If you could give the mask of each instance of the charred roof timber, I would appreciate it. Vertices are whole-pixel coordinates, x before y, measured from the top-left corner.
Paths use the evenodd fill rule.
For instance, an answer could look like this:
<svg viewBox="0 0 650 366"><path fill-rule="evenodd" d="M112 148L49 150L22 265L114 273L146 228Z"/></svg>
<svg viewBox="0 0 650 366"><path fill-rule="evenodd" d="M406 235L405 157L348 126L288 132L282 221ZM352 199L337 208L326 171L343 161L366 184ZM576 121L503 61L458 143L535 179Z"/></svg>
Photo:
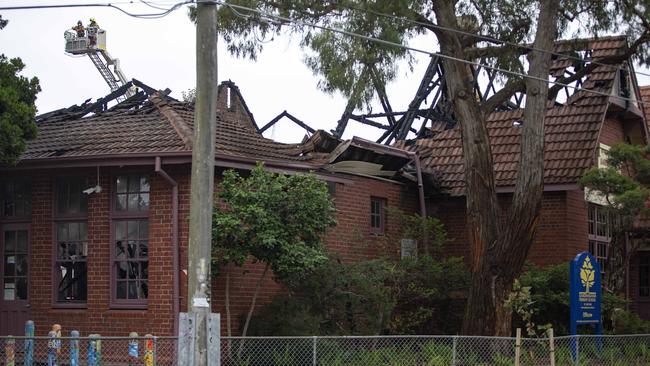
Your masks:
<svg viewBox="0 0 650 366"><path fill-rule="evenodd" d="M361 90L355 90L336 127L332 132L337 137L341 139L350 120L380 129L385 131L376 142L388 145L406 139L411 134L418 138L425 138L440 131L453 128L456 124L453 113L453 108L446 88L442 60L439 56L433 54L415 95L405 111L393 111L388 99L384 86L373 79L374 87L384 111L383 113L365 114L355 114L353 100L357 99L355 93ZM601 91L609 89L612 78L606 74L615 73L617 69L622 67L621 76L616 78L621 96L629 96L630 84L634 79L630 78L629 51L624 37L615 36L596 39L578 39L556 42L550 73L551 78L570 86L553 86L550 94L558 105L573 105L584 102L585 98L594 97L577 88ZM491 69L473 65L475 98L482 102L486 101L501 89L497 72ZM494 107L494 112L513 111L521 108L526 93L516 92L508 101ZM489 64L487 57L481 57L476 60L479 65ZM558 91L564 91L561 96L556 95ZM479 48L475 54L482 55ZM419 128L414 122L419 119ZM519 56L524 57L525 51Z"/></svg>

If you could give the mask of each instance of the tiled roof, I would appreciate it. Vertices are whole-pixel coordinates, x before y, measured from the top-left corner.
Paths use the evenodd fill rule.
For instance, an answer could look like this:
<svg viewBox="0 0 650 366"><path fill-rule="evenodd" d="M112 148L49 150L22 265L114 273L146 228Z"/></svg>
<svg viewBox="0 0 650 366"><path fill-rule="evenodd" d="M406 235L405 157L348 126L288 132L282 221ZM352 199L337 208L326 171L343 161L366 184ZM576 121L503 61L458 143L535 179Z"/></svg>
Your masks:
<svg viewBox="0 0 650 366"><path fill-rule="evenodd" d="M608 107L608 97L580 91L570 97L564 105L549 105L546 112L545 131L544 180L545 184L575 184L588 168L594 165L598 138ZM462 195L464 191L464 169L462 155L461 134L458 126L441 132L434 131L434 137L415 140L410 149L417 149L421 154L423 167L429 172L436 175L442 189L451 195ZM517 110L490 113L486 121L491 145L497 186L506 187L515 185L520 151L520 128L514 126L513 122L521 118L524 110ZM596 40L576 40L557 42L555 52L566 52L576 48L591 51L592 59L597 60L609 56L620 54L626 47L625 37L607 37ZM617 73L608 66L598 67L588 75L581 87L587 89L610 94ZM564 69L573 65L575 60L560 57L554 60L551 69L551 75L558 77L564 74ZM646 91L650 96L650 89Z"/></svg>
<svg viewBox="0 0 650 366"><path fill-rule="evenodd" d="M599 106L571 106L555 107L547 109L545 141L545 169L544 178L546 184L555 184L576 183L586 169L592 166L599 132L607 106L603 104ZM442 188L452 195L461 195L464 189L464 171L460 131L457 127L440 133L432 138L416 140L416 145L421 154L423 167L436 175ZM513 121L522 118L522 110L491 113L486 122L492 147L493 159L497 186L512 186L515 182L520 149L520 128L513 126Z"/></svg>
<svg viewBox="0 0 650 366"><path fill-rule="evenodd" d="M135 108L126 108L110 110L84 117L67 111L81 109L77 107L50 113L38 119L38 133L37 138L28 142L27 149L21 157L21 162L33 159L65 157L99 157L107 155L145 153L190 152L194 117L193 104L177 101L158 93L143 98ZM219 92L218 109L216 127L216 151L221 154L258 159L307 160L301 144L284 144L265 138L257 132L250 113L234 84L228 82L227 87L232 87L233 105L228 107L225 100L226 93Z"/></svg>

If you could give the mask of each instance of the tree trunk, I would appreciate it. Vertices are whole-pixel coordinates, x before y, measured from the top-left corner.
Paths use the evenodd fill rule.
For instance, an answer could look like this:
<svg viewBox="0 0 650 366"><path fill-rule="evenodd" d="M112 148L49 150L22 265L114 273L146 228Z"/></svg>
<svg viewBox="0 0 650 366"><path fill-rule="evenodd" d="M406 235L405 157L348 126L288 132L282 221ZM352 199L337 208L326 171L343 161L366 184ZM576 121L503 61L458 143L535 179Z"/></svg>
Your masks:
<svg viewBox="0 0 650 366"><path fill-rule="evenodd" d="M543 169L544 123L548 86L544 80L548 78L550 54L531 50L529 54L529 75L543 80L526 79L527 95L521 141L521 152L516 185L512 203L508 213L506 225L500 225L500 211L497 199L491 149L485 119L473 90L473 75L469 66L453 60L444 60L445 74L449 96L453 100L455 117L460 124L465 172L465 187L467 218L472 250L472 279L462 329L464 335L510 335L511 314L503 305L511 290L514 279L519 275L533 240L539 214L543 189ZM536 49L551 50L556 36L556 23L555 18L560 0L542 0L534 45ZM443 1L434 1L434 9L439 25L458 29L453 2ZM458 36L449 31L438 35L442 53L460 59L464 59L464 52Z"/></svg>
<svg viewBox="0 0 650 366"><path fill-rule="evenodd" d="M266 275L269 268L269 264L267 263L261 276L258 280L249 310L242 333L242 337L246 337L248 328L256 303L257 298L263 281Z"/></svg>

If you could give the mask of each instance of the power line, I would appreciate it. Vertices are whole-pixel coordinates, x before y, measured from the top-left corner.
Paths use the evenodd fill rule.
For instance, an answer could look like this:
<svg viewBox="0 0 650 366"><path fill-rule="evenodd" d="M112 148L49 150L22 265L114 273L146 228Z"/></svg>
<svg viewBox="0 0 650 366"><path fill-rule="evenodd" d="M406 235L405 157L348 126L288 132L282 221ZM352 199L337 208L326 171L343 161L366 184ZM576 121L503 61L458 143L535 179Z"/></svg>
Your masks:
<svg viewBox="0 0 650 366"><path fill-rule="evenodd" d="M636 103L644 104L644 102L625 97L583 88L521 73L483 64L479 62L471 61L439 53L429 51L393 42L378 38L331 27L321 25L304 21L267 13L259 10L244 6L226 3L222 1L216 1L216 3L233 9L237 16L243 17L247 19L260 20L237 12L236 9L253 12L265 17L299 25L306 26L354 37L364 39L369 41L428 55L435 56L453 61L484 68L510 75L544 82L548 84L552 84L571 89L601 96L617 98L621 100Z"/></svg>
<svg viewBox="0 0 650 366"><path fill-rule="evenodd" d="M124 2L104 3L67 4L36 5L0 7L0 10L25 10L48 9L74 8L89 7L106 7L115 9L129 16L144 19L157 19L168 15L182 6L191 3L196 3L192 0L187 0L189 1L178 2L171 6L170 8L158 13L144 13L136 14L123 9L115 4L134 4L133 1Z"/></svg>

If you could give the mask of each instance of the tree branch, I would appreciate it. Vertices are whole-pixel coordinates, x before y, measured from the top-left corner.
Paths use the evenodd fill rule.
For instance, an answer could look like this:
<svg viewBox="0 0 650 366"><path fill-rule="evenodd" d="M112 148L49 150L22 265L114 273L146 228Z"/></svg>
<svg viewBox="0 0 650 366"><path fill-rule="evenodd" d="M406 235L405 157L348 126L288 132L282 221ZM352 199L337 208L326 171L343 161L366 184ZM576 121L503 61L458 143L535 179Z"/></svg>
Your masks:
<svg viewBox="0 0 650 366"><path fill-rule="evenodd" d="M491 58L499 56L506 52L511 52L515 51L518 55L522 55L527 54L531 49L527 46L523 45L519 45L505 44L505 45L482 47L477 47L465 49L466 59L468 60L472 60L480 58Z"/></svg>
<svg viewBox="0 0 650 366"><path fill-rule="evenodd" d="M525 80L519 79L515 81L509 81L504 88L500 89L499 91L482 103L481 107L481 111L484 115L492 112L500 105L504 103L512 97L515 93L520 92L525 92L526 88Z"/></svg>

